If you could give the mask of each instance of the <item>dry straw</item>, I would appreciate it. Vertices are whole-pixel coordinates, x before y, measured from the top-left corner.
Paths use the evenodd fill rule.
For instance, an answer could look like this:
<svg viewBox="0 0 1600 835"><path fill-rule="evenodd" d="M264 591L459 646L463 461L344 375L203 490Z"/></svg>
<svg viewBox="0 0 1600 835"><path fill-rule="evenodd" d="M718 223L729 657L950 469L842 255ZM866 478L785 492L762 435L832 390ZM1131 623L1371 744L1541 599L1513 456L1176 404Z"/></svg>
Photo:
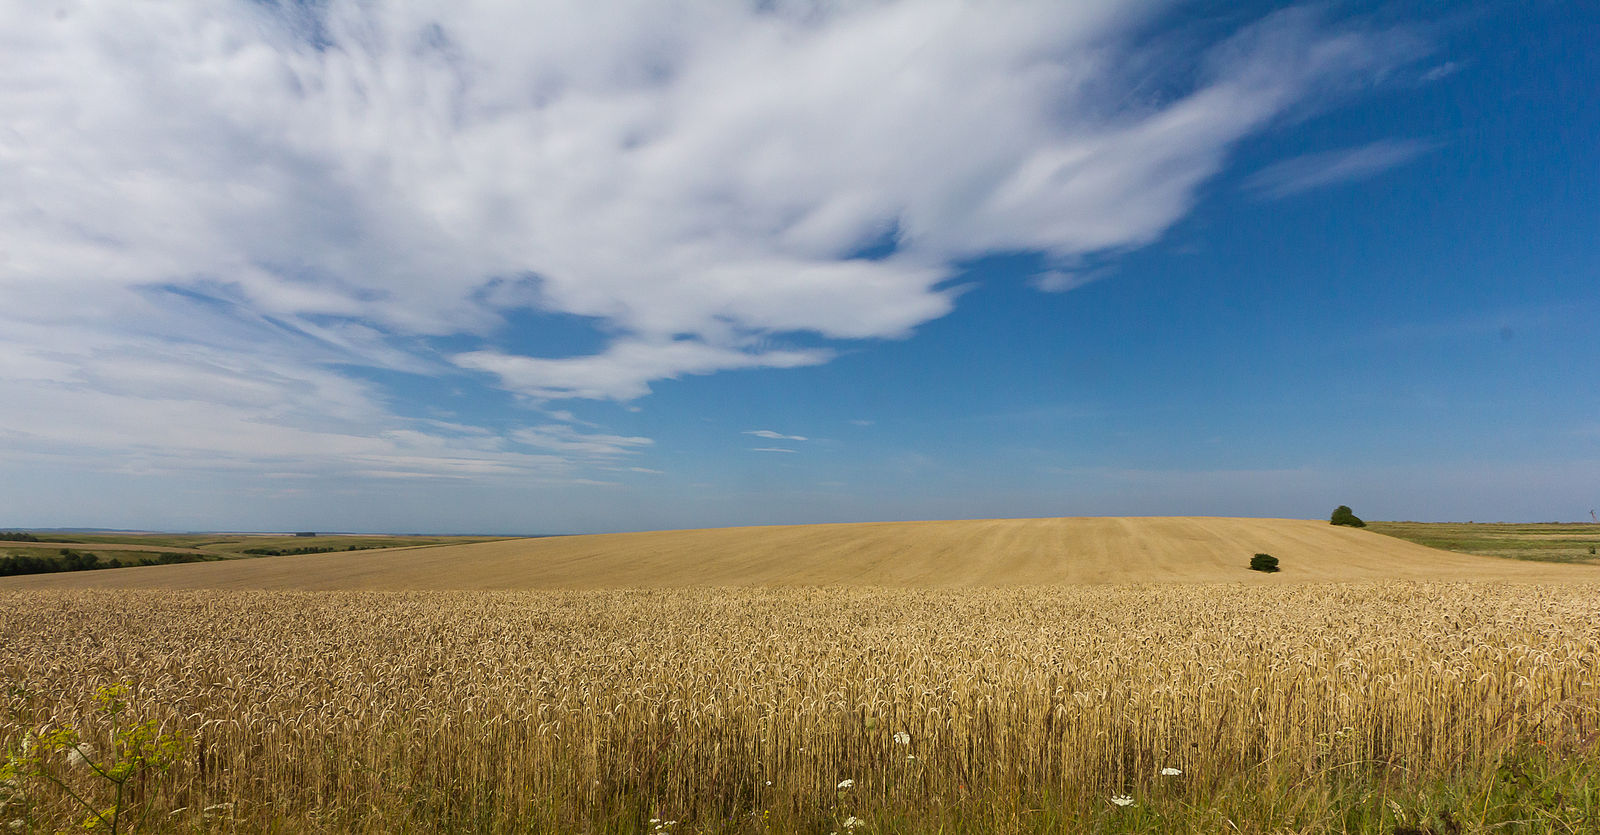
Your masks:
<svg viewBox="0 0 1600 835"><path fill-rule="evenodd" d="M1530 740L1584 737L1597 730L1600 598L1590 586L1382 585L1096 587L929 592L827 589L484 593L44 592L0 595L0 675L11 687L0 742L14 749L29 729L70 725L94 740L93 688L117 680L131 683L130 713L190 738L189 755L139 802L172 811L184 826L389 831L413 828L582 830L673 819L690 828L716 822L858 818L980 796L999 803L1044 796L1092 805L1233 779L1296 780L1373 767L1439 775Z"/></svg>

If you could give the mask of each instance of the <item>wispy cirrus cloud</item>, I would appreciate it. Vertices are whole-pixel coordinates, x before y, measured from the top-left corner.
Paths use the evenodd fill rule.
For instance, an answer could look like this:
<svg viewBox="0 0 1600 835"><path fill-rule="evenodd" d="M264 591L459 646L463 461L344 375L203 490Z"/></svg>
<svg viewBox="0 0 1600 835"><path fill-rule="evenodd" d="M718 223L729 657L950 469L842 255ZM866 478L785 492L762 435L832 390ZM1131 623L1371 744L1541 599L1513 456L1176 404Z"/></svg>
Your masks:
<svg viewBox="0 0 1600 835"><path fill-rule="evenodd" d="M763 430L747 430L742 433L765 439L774 440L807 441L808 437L796 435L788 435L772 430L761 429Z"/></svg>
<svg viewBox="0 0 1600 835"><path fill-rule="evenodd" d="M1436 142L1414 139L1386 139L1355 147L1308 154L1277 162L1262 169L1245 180L1245 188L1266 199L1280 199L1311 190L1370 178L1390 169L1403 165L1442 146Z"/></svg>
<svg viewBox="0 0 1600 835"><path fill-rule="evenodd" d="M1447 61L1426 70L1420 78L1425 83L1432 83L1454 75L1465 68L1463 63L1455 61Z"/></svg>
<svg viewBox="0 0 1600 835"><path fill-rule="evenodd" d="M1112 272L1104 267L1078 270L1058 269L1045 271L1031 277L1029 284L1041 292L1056 293L1069 292L1105 278Z"/></svg>
<svg viewBox="0 0 1600 835"><path fill-rule="evenodd" d="M611 457L632 454L655 443L650 438L638 436L625 436L580 432L570 426L561 424L548 424L540 426L518 429L509 433L509 437L516 442L533 448L561 454L589 457Z"/></svg>

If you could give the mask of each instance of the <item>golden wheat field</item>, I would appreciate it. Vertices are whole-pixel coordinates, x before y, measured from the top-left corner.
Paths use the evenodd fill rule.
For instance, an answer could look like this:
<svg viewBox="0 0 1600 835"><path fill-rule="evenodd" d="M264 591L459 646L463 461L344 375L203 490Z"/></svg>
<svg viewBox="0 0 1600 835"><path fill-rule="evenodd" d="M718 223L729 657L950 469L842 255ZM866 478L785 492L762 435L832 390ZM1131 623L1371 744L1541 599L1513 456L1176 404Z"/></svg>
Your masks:
<svg viewBox="0 0 1600 835"><path fill-rule="evenodd" d="M149 720L144 740L170 743L117 805L122 832L1447 832L1420 823L1492 818L1491 805L1544 797L1519 825L1466 832L1595 832L1600 820L1591 778L1570 779L1550 795L1561 762L1590 762L1600 719L1600 587L1592 584L1394 583L1096 585L948 590L789 588L475 592L0 591L0 676L7 685L0 737L16 768L0 799L19 832L76 828L87 815L65 790L108 810L113 789L88 763L116 760L112 728ZM122 713L108 718L96 688L126 682ZM1551 752L1535 766L1504 776L1517 751ZM1426 787L1451 781L1486 788L1482 797ZM63 728L86 747L86 756L60 746Z"/></svg>
<svg viewBox="0 0 1600 835"><path fill-rule="evenodd" d="M755 527L519 539L464 545L348 552L0 578L2 588L106 588L350 590L653 588L704 586L862 586L940 588L1135 582L1231 582L1274 584L1314 581L1395 579L1440 580L1600 580L1600 567L1515 561L1448 552L1373 533L1310 520L1189 517L974 520ZM1282 560L1282 572L1270 575L1247 570L1254 552L1269 552Z"/></svg>
<svg viewBox="0 0 1600 835"><path fill-rule="evenodd" d="M1389 832L1446 833L1464 817L1493 832L1600 831L1600 785L1572 775L1600 761L1600 569L1452 554L1363 531L1298 520L1146 518L997 520L774 527L583 536L36 575L0 579L0 678L7 685L0 822L24 832L72 828L186 832ZM1275 553L1285 570L1268 576L1245 567L1254 551Z"/></svg>

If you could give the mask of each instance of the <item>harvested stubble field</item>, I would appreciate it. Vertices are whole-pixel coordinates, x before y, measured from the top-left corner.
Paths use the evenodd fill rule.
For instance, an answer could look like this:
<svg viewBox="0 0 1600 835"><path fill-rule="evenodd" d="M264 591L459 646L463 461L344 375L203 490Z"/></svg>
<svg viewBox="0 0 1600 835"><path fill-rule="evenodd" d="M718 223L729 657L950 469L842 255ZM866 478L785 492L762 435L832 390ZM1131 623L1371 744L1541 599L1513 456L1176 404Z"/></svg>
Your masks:
<svg viewBox="0 0 1600 835"><path fill-rule="evenodd" d="M553 537L398 550L360 551L0 579L0 588L280 589L285 590L588 589L756 586L849 586L943 588L1144 582L1235 582L1267 584L1339 580L1568 580L1583 576L1600 582L1600 566L1562 566L1447 552L1391 537L1312 520L1190 517L971 520L757 527ZM1247 569L1254 552L1269 552L1282 560L1283 572L1271 576Z"/></svg>
<svg viewBox="0 0 1600 835"><path fill-rule="evenodd" d="M1175 584L948 590L799 588L477 592L0 591L0 674L10 685L1 737L14 755L27 732L72 727L103 755L110 731L90 695L105 683L130 683L123 722L144 718L185 739L172 766L129 792L125 807L145 831L306 832L1306 832L1600 832L1593 768L1600 705L1600 586L1418 582L1261 585ZM38 832L76 825L84 811L41 777L15 783L5 815ZM99 806L110 791L90 770L51 753L40 767Z"/></svg>

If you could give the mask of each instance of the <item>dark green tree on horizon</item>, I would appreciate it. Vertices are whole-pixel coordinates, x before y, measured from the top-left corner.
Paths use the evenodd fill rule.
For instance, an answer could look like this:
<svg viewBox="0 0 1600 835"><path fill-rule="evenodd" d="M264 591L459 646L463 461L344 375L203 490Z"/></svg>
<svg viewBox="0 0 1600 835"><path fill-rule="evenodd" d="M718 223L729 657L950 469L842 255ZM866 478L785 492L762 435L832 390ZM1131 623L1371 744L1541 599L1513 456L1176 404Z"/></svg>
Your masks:
<svg viewBox="0 0 1600 835"><path fill-rule="evenodd" d="M1330 519L1330 523L1334 525L1341 525L1360 528L1366 527L1366 523L1354 514L1350 507L1343 505L1339 505L1332 513Z"/></svg>

